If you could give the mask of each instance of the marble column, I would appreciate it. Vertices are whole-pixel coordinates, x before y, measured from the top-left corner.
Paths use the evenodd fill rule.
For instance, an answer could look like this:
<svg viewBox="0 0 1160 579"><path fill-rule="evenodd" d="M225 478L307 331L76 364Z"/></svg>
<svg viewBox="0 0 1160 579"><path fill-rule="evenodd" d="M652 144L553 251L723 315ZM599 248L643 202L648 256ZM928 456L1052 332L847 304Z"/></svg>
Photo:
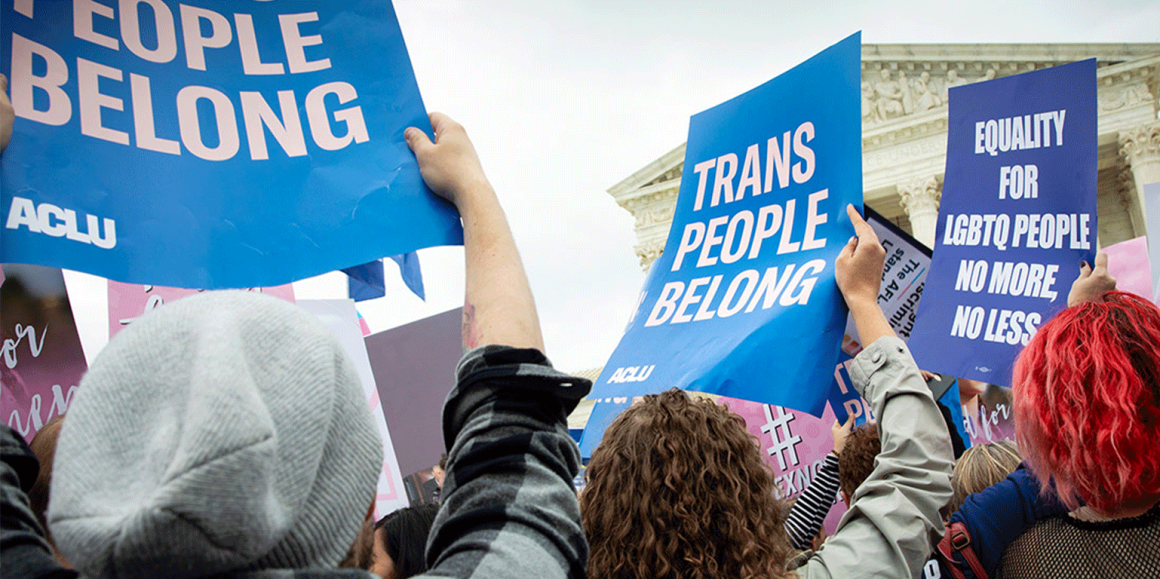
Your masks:
<svg viewBox="0 0 1160 579"><path fill-rule="evenodd" d="M1119 139L1121 156L1128 162L1135 188L1137 205L1140 209L1141 226L1146 223L1147 213L1143 195L1143 185L1160 182L1160 120L1140 125L1132 130L1120 132ZM1146 229L1142 227L1136 233L1141 236L1146 233Z"/></svg>
<svg viewBox="0 0 1160 579"><path fill-rule="evenodd" d="M909 217L913 236L919 241L933 249L935 242L939 204L941 197L941 185L935 176L916 178L897 187L900 196L901 204Z"/></svg>

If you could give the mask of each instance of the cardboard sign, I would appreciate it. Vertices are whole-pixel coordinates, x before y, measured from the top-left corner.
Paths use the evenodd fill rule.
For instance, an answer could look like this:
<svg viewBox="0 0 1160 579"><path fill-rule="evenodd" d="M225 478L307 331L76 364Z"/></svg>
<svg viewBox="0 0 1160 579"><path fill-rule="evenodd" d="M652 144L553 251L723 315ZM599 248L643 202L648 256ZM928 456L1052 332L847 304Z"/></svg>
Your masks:
<svg viewBox="0 0 1160 579"><path fill-rule="evenodd" d="M1090 60L950 89L947 164L933 259L910 343L915 359L923 369L1009 386L1014 359L1040 326L1066 305L1067 291L1081 260L1094 260L1097 228L1096 199L1097 150L1095 60Z"/></svg>
<svg viewBox="0 0 1160 579"><path fill-rule="evenodd" d="M9 76L16 122L0 173L0 261L43 264L86 272L123 282L210 289L273 286L425 247L463 242L457 212L426 190L402 133L409 125L431 131L391 2L362 0L251 2L216 0L80 1L21 1L0 3L0 71Z"/></svg>
<svg viewBox="0 0 1160 579"><path fill-rule="evenodd" d="M419 471L426 471L436 464L445 450L442 427L442 408L448 394L455 385L456 367L463 354L462 341L462 308L452 310L402 326L367 336L365 341L386 422L397 438L396 450L400 468L404 478Z"/></svg>
<svg viewBox="0 0 1160 579"><path fill-rule="evenodd" d="M622 397L657 392L673 387L795 407L819 416L824 408L848 311L834 282L833 262L853 231L844 209L848 203L861 207L860 36L855 34L767 83L692 118L679 197L666 249L650 270L635 315L593 389L593 397Z"/></svg>
<svg viewBox="0 0 1160 579"><path fill-rule="evenodd" d="M1149 301L1153 301L1153 291L1152 276L1147 237L1142 236L1102 248L1108 255L1108 270L1110 275L1117 280L1117 290L1133 293Z"/></svg>
<svg viewBox="0 0 1160 579"><path fill-rule="evenodd" d="M375 500L375 520L408 504L396 456L394 443L384 417L362 333L358 321L358 316L353 300L305 300L298 302L299 306L315 315L333 332L354 363L383 442L384 454Z"/></svg>
<svg viewBox="0 0 1160 579"><path fill-rule="evenodd" d="M1160 302L1160 262L1160 182L1144 184L1143 189L1144 207L1146 218L1148 239L1159 240L1155 243L1149 243L1149 257L1151 273L1151 279L1154 292L1153 301Z"/></svg>

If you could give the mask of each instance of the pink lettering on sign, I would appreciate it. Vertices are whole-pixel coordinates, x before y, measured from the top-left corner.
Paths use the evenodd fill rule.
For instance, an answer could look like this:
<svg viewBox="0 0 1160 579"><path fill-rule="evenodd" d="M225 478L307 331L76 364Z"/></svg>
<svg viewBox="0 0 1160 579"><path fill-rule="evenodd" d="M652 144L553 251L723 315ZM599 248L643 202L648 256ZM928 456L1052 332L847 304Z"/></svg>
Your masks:
<svg viewBox="0 0 1160 579"><path fill-rule="evenodd" d="M87 366L66 293L60 270L40 267L11 265L0 291L0 411L0 418L28 441L51 419L67 411Z"/></svg>
<svg viewBox="0 0 1160 579"><path fill-rule="evenodd" d="M205 291L197 290L115 282L110 280L108 288L109 308L109 334L111 338L145 313L170 302ZM266 288L254 288L250 290L268 294L293 303L296 301L291 284Z"/></svg>

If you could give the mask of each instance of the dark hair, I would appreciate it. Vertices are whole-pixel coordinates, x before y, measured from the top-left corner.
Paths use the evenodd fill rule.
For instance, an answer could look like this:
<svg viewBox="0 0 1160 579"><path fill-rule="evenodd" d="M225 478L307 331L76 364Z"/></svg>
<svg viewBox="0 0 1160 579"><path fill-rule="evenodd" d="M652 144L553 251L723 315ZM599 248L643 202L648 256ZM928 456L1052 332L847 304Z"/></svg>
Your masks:
<svg viewBox="0 0 1160 579"><path fill-rule="evenodd" d="M851 430L839 458L839 474L840 488L846 495L847 499L852 501L856 490L872 473L877 455L881 452L881 442L876 424L868 424Z"/></svg>
<svg viewBox="0 0 1160 579"><path fill-rule="evenodd" d="M1019 356L1014 369L1014 405L1018 440L1028 465L1040 480L1054 479L1054 491L1067 506L1074 507L1081 501L1103 513L1115 511L1127 502L1160 493L1160 454L1155 450L1160 428L1160 310L1145 299L1123 292L1109 292L1100 298L1068 308L1041 327ZM1051 485L1044 485L1044 494L1053 493Z"/></svg>
<svg viewBox="0 0 1160 579"><path fill-rule="evenodd" d="M380 540L376 531L383 530L383 547L394 563L395 579L405 579L424 572L428 569L425 557L425 550L428 536L439 508L438 504L428 504L412 507L402 508L386 515L375 524L376 540Z"/></svg>
<svg viewBox="0 0 1160 579"><path fill-rule="evenodd" d="M786 576L785 564L792 552L784 527L786 508L775 496L775 480L741 417L710 400L692 400L686 393L675 389L648 397L623 412L606 431L586 470L587 484L580 497L582 519L591 548L588 575L591 579L694 579L727 578L766 579Z"/></svg>

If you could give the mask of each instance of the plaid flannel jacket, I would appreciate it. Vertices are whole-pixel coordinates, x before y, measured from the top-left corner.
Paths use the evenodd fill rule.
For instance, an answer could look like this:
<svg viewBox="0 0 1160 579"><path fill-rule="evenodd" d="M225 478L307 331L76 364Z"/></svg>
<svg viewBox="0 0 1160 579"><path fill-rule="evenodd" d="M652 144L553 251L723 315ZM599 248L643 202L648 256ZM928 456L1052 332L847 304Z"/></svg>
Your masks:
<svg viewBox="0 0 1160 579"><path fill-rule="evenodd" d="M428 541L427 555L430 571L421 577L471 577L584 578L588 552L573 484L580 462L579 452L567 431L566 417L591 388L591 382L555 371L541 351L487 346L469 351L459 363L457 387L448 395L443 414L444 438L450 445L443 503ZM0 500L3 511L2 547L3 577L75 577L75 573L56 566L20 484L36 479L35 459L19 436L6 426L0 428L3 458L0 468ZM365 571L332 569L242 571L229 577L252 579L302 579L375 578Z"/></svg>

